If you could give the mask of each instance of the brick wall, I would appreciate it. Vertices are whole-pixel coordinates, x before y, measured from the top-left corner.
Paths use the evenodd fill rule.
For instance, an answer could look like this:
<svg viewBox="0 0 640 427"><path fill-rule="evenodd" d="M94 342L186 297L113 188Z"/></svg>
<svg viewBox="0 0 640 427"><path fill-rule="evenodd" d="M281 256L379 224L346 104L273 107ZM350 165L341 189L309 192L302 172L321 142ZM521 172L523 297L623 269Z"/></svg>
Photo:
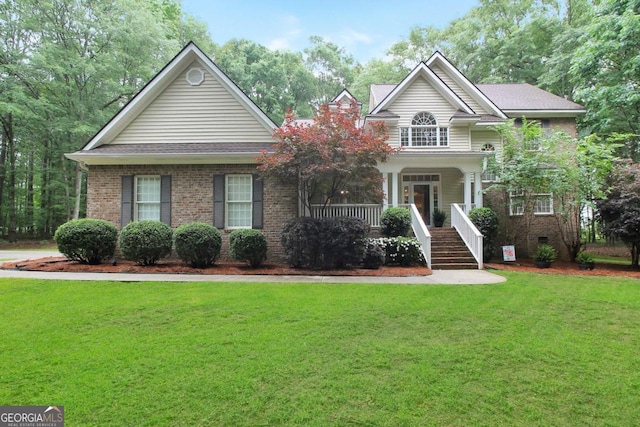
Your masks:
<svg viewBox="0 0 640 427"><path fill-rule="evenodd" d="M516 245L516 257L531 257L540 243L546 242L555 248L559 253L559 259L569 260L569 255L561 236L557 218L553 215L534 215L528 225L529 233L525 232L527 225L527 219L523 216L509 216L509 201L505 191L497 189L492 189L485 194L484 205L491 208L499 217L499 228L498 245ZM501 259L501 254L496 254L496 258Z"/></svg>
<svg viewBox="0 0 640 427"><path fill-rule="evenodd" d="M549 124L552 129L564 131L564 132L573 137L577 137L576 119L572 117L565 118L551 118Z"/></svg>
<svg viewBox="0 0 640 427"><path fill-rule="evenodd" d="M121 176L126 175L172 175L171 225L174 229L183 224L196 221L212 224L213 218L213 175L218 174L231 174L256 173L255 165L137 165L133 166L90 166L88 175L87 217L108 220L121 229ZM282 249L280 243L280 236L283 224L289 219L297 216L297 195L294 185L283 185L267 180L264 184L263 204L264 226L261 231L265 234L268 244L268 260L278 261L282 259ZM223 243L221 259L228 256L228 243L230 230L221 230Z"/></svg>

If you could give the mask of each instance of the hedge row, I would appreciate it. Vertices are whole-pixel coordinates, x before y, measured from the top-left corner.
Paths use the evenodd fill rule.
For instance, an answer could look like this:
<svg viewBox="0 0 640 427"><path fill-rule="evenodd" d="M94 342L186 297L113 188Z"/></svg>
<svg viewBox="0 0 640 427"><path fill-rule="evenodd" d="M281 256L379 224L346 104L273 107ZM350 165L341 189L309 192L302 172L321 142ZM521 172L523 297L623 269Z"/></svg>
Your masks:
<svg viewBox="0 0 640 427"><path fill-rule="evenodd" d="M97 264L113 258L117 246L124 258L145 266L154 265L161 259L169 255L174 247L177 255L181 260L195 268L205 268L214 264L220 253L222 241L220 233L216 227L203 223L191 223L180 226L174 231L167 225L159 221L144 220L130 223L121 230L119 238L116 227L107 221L94 219L80 219L70 221L60 226L54 236L59 251L69 259L86 264ZM266 259L267 245L265 236L259 230L234 230L230 236L230 252L234 259L247 262L253 267L258 267Z"/></svg>

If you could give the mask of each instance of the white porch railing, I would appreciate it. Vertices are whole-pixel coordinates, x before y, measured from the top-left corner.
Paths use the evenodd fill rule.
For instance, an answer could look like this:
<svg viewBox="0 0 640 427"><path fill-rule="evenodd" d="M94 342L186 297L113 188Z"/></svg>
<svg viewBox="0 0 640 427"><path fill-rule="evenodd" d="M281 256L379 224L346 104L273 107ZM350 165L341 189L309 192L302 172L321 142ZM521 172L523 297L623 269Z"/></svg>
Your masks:
<svg viewBox="0 0 640 427"><path fill-rule="evenodd" d="M455 228L478 263L478 269L483 269L483 236L471 221L465 213L462 207L458 204L455 203L451 205L451 226Z"/></svg>
<svg viewBox="0 0 640 427"><path fill-rule="evenodd" d="M431 236L415 204L411 204L410 209L412 220L412 228L416 238L420 241L424 258L425 258L428 268L431 268Z"/></svg>
<svg viewBox="0 0 640 427"><path fill-rule="evenodd" d="M311 216L316 218L344 216L361 218L367 221L371 227L377 228L380 227L380 218L382 211L382 206L378 204L335 204L324 206L320 204L318 205L311 205Z"/></svg>

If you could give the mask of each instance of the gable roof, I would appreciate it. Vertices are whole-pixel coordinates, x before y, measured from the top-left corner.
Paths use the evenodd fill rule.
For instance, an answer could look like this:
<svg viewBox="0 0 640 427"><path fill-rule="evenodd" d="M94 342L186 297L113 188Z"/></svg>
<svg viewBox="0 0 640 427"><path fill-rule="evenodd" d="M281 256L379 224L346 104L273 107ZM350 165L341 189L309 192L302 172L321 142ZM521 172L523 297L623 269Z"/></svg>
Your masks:
<svg viewBox="0 0 640 427"><path fill-rule="evenodd" d="M481 91L456 68L443 54L436 50L426 62L427 66L437 65L452 79L470 96L492 115L505 119L506 119L506 115L501 110L494 102Z"/></svg>
<svg viewBox="0 0 640 427"><path fill-rule="evenodd" d="M403 79L403 81L394 88L371 110L370 115L374 115L387 108L408 88L420 77L424 78L431 84L434 89L456 108L468 114L475 114L475 112L443 81L422 61Z"/></svg>
<svg viewBox="0 0 640 427"><path fill-rule="evenodd" d="M501 110L512 113L541 112L557 111L562 112L584 113L586 111L583 106L534 86L527 83L502 83L498 84L480 84L476 86L480 90L497 104Z"/></svg>
<svg viewBox="0 0 640 427"><path fill-rule="evenodd" d="M277 127L259 107L206 55L192 42L190 42L153 78L104 126L96 133L80 151L73 154L85 152L98 147L111 141L140 115L152 102L160 94L195 60L199 60L206 69L230 95L234 97L270 134Z"/></svg>

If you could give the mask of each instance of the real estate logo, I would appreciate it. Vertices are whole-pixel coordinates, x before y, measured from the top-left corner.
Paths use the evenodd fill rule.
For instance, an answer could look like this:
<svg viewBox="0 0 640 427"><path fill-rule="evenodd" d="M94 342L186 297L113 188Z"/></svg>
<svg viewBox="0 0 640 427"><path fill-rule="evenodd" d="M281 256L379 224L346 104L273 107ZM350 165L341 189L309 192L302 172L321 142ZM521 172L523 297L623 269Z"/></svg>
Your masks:
<svg viewBox="0 0 640 427"><path fill-rule="evenodd" d="M0 406L0 427L64 427L64 406Z"/></svg>

